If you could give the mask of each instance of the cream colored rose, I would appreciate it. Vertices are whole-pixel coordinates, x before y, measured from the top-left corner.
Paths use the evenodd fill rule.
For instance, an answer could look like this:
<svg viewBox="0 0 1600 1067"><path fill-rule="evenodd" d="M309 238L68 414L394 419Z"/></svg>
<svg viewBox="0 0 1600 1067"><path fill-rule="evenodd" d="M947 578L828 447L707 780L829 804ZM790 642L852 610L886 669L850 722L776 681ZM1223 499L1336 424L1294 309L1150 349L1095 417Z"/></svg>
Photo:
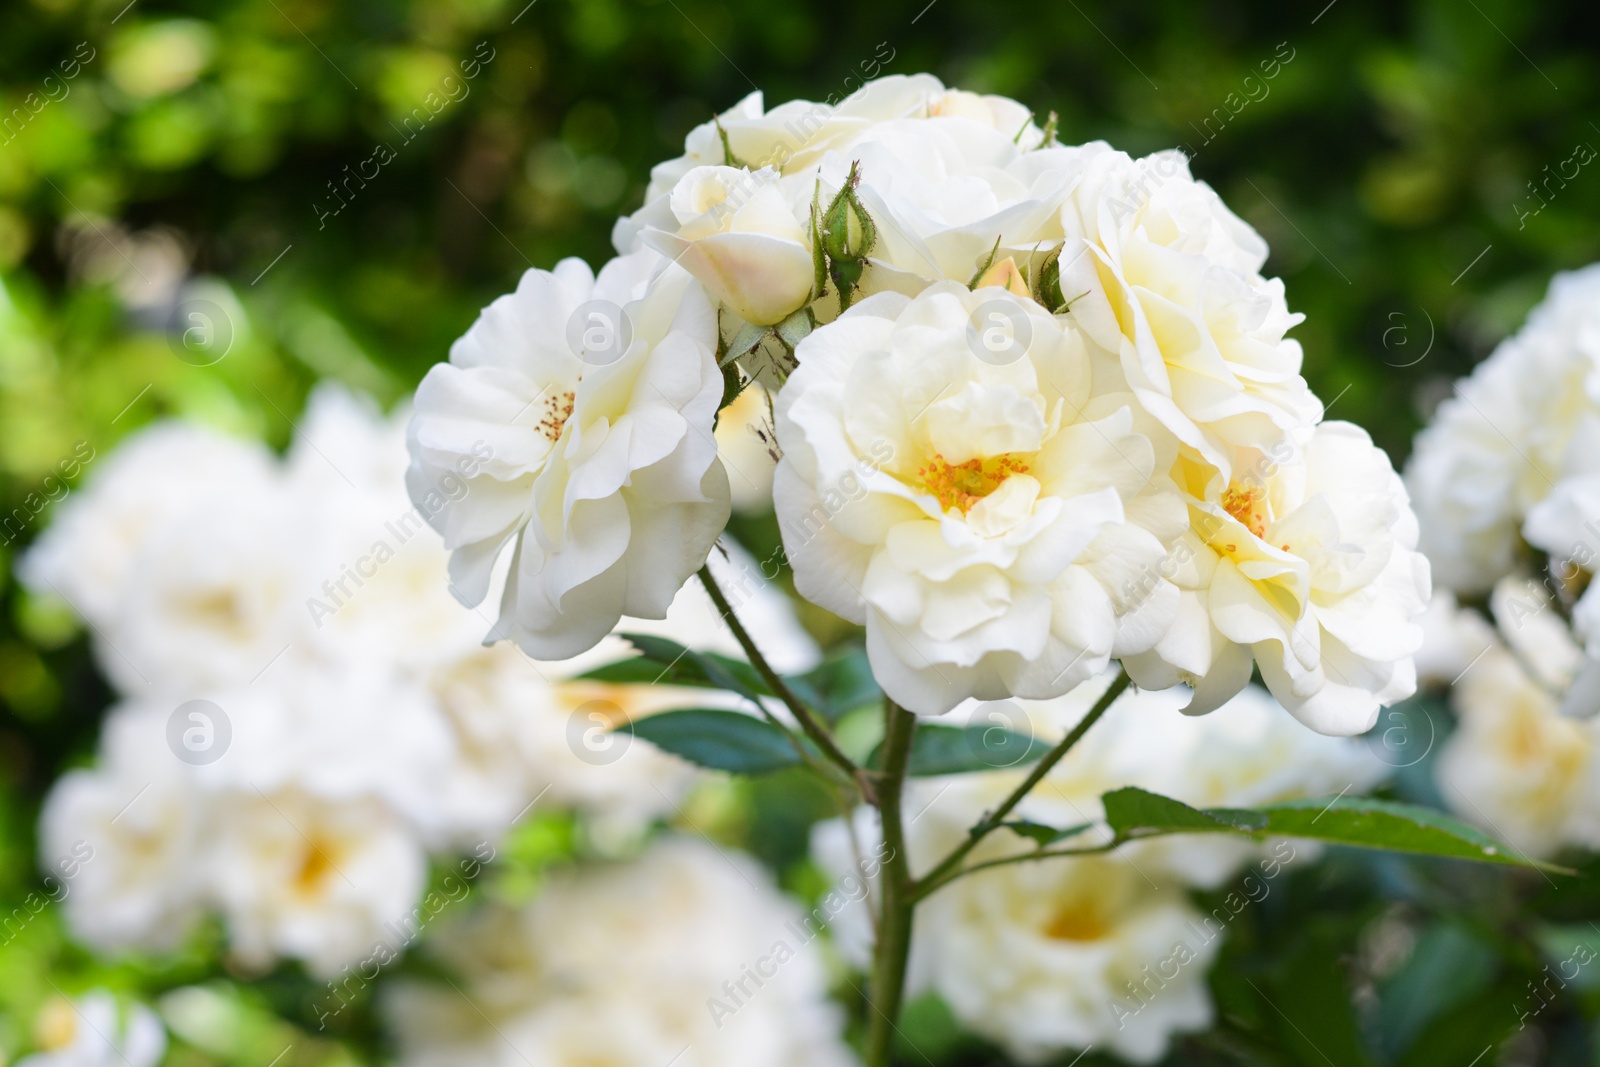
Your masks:
<svg viewBox="0 0 1600 1067"><path fill-rule="evenodd" d="M692 169L671 192L668 203L679 225L676 232L655 229L645 230L641 240L693 274L718 302L745 321L758 325L774 325L809 301L814 283L813 255L807 231L780 190L776 170L764 169L755 172L721 165Z"/></svg>
<svg viewBox="0 0 1600 1067"><path fill-rule="evenodd" d="M1182 504L1156 465L1156 449L1136 428L1131 396L1092 396L1089 359L1081 334L1031 301L995 287L976 291L945 281L910 300L896 293L877 294L808 336L799 346L800 366L778 397L777 430L783 454L774 486L778 518L799 591L813 602L865 627L873 671L887 693L914 712L940 715L966 697L1057 696L1103 668L1111 656L1149 648L1164 628L1177 593L1158 573L1166 543L1183 531Z"/></svg>

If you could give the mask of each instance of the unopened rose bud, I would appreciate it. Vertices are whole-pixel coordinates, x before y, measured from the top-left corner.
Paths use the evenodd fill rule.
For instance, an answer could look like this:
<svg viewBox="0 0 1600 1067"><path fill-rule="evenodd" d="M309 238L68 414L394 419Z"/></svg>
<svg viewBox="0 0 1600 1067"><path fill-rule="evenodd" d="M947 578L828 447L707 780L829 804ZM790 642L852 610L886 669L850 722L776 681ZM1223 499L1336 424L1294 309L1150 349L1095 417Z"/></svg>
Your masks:
<svg viewBox="0 0 1600 1067"><path fill-rule="evenodd" d="M823 234L826 252L831 259L842 261L851 260L864 260L876 242L876 226L858 198L854 189L859 181L858 169L853 165L849 177L825 212L823 223Z"/></svg>
<svg viewBox="0 0 1600 1067"><path fill-rule="evenodd" d="M722 305L747 322L765 327L781 321L809 301L813 287L813 255L807 230L779 190L777 171L708 166L691 169L679 182L670 196L670 206L680 226L676 233L647 229L640 239L692 273Z"/></svg>
<svg viewBox="0 0 1600 1067"><path fill-rule="evenodd" d="M1008 257L992 264L978 279L973 290L989 287L1003 288L1018 296L1027 297L1031 295L1021 269L1017 265L1013 257Z"/></svg>

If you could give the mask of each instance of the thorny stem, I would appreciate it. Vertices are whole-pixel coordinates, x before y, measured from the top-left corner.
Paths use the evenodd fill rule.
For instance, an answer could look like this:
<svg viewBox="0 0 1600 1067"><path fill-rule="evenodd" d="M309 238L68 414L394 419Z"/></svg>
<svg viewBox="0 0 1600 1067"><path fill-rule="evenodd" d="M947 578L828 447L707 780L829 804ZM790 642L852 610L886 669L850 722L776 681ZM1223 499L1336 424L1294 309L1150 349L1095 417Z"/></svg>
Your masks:
<svg viewBox="0 0 1600 1067"><path fill-rule="evenodd" d="M914 905L911 893L913 886L906 849L902 802L917 717L886 698L883 768L879 778L876 803L880 816L885 855L881 873L879 918L869 996L870 1019L865 1061L868 1067L888 1067L901 1003L910 947Z"/></svg>
<svg viewBox="0 0 1600 1067"><path fill-rule="evenodd" d="M727 623L750 662L773 692L788 709L807 736L829 760L841 769L870 801L872 794L867 774L843 752L812 710L798 697L762 654L738 617L706 563L698 572L701 581L719 613Z"/></svg>
<svg viewBox="0 0 1600 1067"><path fill-rule="evenodd" d="M967 838L916 883L913 889L913 900L917 900L961 874L961 863L983 839L1000 827L1005 819L1067 754L1127 688L1131 681L1125 670L1121 671L1090 710L1068 734L1037 763L1023 781L986 817L969 829Z"/></svg>

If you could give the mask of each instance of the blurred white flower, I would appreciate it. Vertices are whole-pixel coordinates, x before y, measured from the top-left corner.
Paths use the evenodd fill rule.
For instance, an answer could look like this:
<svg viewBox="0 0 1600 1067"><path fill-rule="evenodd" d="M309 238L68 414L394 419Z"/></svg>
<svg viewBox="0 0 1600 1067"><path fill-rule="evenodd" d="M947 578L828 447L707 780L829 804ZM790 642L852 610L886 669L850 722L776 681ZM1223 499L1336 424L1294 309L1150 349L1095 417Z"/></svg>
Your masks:
<svg viewBox="0 0 1600 1067"><path fill-rule="evenodd" d="M422 845L406 822L389 808L371 799L348 799L333 805L298 788L273 790L233 790L207 801L215 805L214 820L227 830L210 843L206 857L211 889L228 925L231 954L246 967L265 970L279 957L302 959L312 973L326 978L371 952L375 944L397 940L394 930L412 911L426 883L427 861Z"/></svg>
<svg viewBox="0 0 1600 1067"><path fill-rule="evenodd" d="M141 551L158 530L178 528L203 512L210 497L231 485L244 498L272 484L271 456L264 447L189 424L163 423L136 434L89 470L84 482L53 512L50 524L17 566L20 579L38 594L59 596L96 628L112 627L130 582L137 576ZM97 654L109 672L131 675L115 649L105 647L103 637L97 640Z"/></svg>
<svg viewBox="0 0 1600 1067"><path fill-rule="evenodd" d="M414 982L392 986L387 1015L398 1036L401 1067L446 1067L470 1062L488 1067L601 1059L618 1067L779 1065L783 1067L845 1067L853 1061L840 1036L842 1018L826 996L827 975L817 946L801 942L801 910L780 895L757 864L703 841L671 838L658 841L636 860L560 873L521 911L490 906L442 929L430 940L439 959L459 975L458 988Z"/></svg>
<svg viewBox="0 0 1600 1067"><path fill-rule="evenodd" d="M1417 527L1404 487L1385 455L1360 428L1338 421L1319 425L1297 457L1280 463L1263 456L1243 479L1224 482L1204 468L1189 467L1179 479L1191 487L1191 530L1173 552L1181 595L1176 622L1148 653L1124 661L1138 684L1159 690L1185 680L1196 687L1191 713L1208 711L1245 687L1254 660L1273 695L1302 722L1323 733L1359 734L1373 726L1380 708L1415 692L1414 653L1423 638L1415 619L1426 609L1430 588L1427 560L1416 551Z"/></svg>
<svg viewBox="0 0 1600 1067"><path fill-rule="evenodd" d="M1459 606L1453 592L1436 587L1425 612L1417 621L1423 632L1423 638L1415 656L1419 686L1447 686L1461 676L1496 639L1493 627L1482 614Z"/></svg>
<svg viewBox="0 0 1600 1067"><path fill-rule="evenodd" d="M1512 570L1517 556L1518 534L1529 511L1571 473L1595 474L1595 456L1600 454L1600 266L1554 276L1544 302L1532 311L1525 325L1456 386L1456 395L1440 405L1431 424L1418 435L1406 476L1421 523L1422 543L1440 585L1463 593L1483 592ZM1550 551L1567 554L1576 547L1562 536Z"/></svg>
<svg viewBox="0 0 1600 1067"><path fill-rule="evenodd" d="M919 941L932 985L966 1027L995 1041L1023 1064L1045 1063L1065 1050L1101 1046L1128 1060L1145 1064L1161 1058L1174 1035L1206 1029L1214 1016L1204 977L1221 944L1195 933L1203 915L1174 883L1154 887L1126 862L1088 858L1008 866L970 876L933 895L920 911L917 922L930 933Z"/></svg>
<svg viewBox="0 0 1600 1067"><path fill-rule="evenodd" d="M156 1067L167 1050L167 1034L156 1014L142 1004L120 1005L111 993L97 988L73 1000L61 998L50 1001L42 1011L36 1026L36 1040L41 1050L18 1061L17 1067Z"/></svg>
<svg viewBox="0 0 1600 1067"><path fill-rule="evenodd" d="M288 548L300 540L306 501L295 499L277 476L256 482L236 481L214 486L203 502L153 529L133 559L122 597L105 631L115 650L100 660L122 692L137 693L149 686L202 688L253 679L309 629L303 593L318 580L309 554Z"/></svg>
<svg viewBox="0 0 1600 1067"><path fill-rule="evenodd" d="M688 274L648 250L610 262L595 279L579 260L565 260L553 272L527 271L516 292L497 299L451 350L451 363L434 366L419 388L409 438L413 460L407 482L413 499L451 548L452 589L465 604L477 605L488 595L495 561L515 543L500 614L490 638L514 640L536 658L565 659L591 648L625 615L660 618L685 580L702 564L729 514L728 487L710 429L724 386L716 365L717 325L712 305ZM603 351L590 348L584 308L599 301L606 331Z"/></svg>
<svg viewBox="0 0 1600 1067"><path fill-rule="evenodd" d="M1104 667L1109 657L1148 649L1165 628L1177 591L1156 573L1170 541L1184 528L1180 500L1156 470L1156 452L1136 429L1128 395L1091 396L1089 363L1080 334L1033 303L992 287L969 293L965 286L941 282L912 301L895 293L872 297L800 343L801 365L778 398L777 429L783 452L776 479L778 517L798 588L809 600L865 627L874 673L890 697L919 714L941 714L967 697L1057 696ZM1000 359L980 358L973 316L991 307L1014 329ZM1122 581L1142 571L1153 576L1148 594Z"/></svg>
<svg viewBox="0 0 1600 1067"><path fill-rule="evenodd" d="M69 928L78 939L104 953L131 949L170 950L176 947L197 920L204 892L202 866L209 807L196 792L174 775L153 779L126 759L91 770L72 770L57 781L46 798L39 824L40 867L53 869L64 856L82 861L73 878L65 883L62 901Z"/></svg>
<svg viewBox="0 0 1600 1067"><path fill-rule="evenodd" d="M1506 647L1497 645L1472 666L1451 691L1459 724L1440 753L1435 772L1444 799L1456 813L1525 854L1546 858L1568 844L1600 848L1600 771L1595 755L1600 744L1600 722L1560 715L1560 691L1534 675Z"/></svg>
<svg viewBox="0 0 1600 1067"><path fill-rule="evenodd" d="M1245 907L1270 895L1274 878L1310 846L1280 842L1266 845L1210 835L1135 842L1105 857L1008 864L957 880L931 895L918 912L908 975L911 991L936 990L965 1027L991 1038L1022 1062L1042 1062L1067 1050L1104 1045L1125 1059L1148 1063L1164 1054L1172 1035L1205 1028L1213 1014L1204 979L1228 922ZM1209 716L1185 716L1179 691L1125 694L1017 809L1014 816L1061 829L1103 819L1102 794L1135 784L1198 806L1255 806L1305 797L1363 792L1388 770L1357 741L1317 734L1284 714L1268 694L1252 686ZM909 858L914 872L924 872L965 839L969 828L1015 788L1026 768L917 780L907 795ZM1105 685L1095 682L1056 700L980 704L956 711L974 725L1003 726L1053 742L1086 713ZM857 856L841 820L819 825L813 837L814 853L823 867L842 879L856 870ZM834 936L847 960L864 967L870 953L873 927L859 901L843 909L833 923ZM1035 844L1002 830L982 842L969 863L1031 852ZM1186 898L1185 887L1215 889L1239 879L1215 916L1202 915ZM857 812L856 841L867 852L879 839L872 812ZM1108 838L1099 827L1070 842L1084 847Z"/></svg>

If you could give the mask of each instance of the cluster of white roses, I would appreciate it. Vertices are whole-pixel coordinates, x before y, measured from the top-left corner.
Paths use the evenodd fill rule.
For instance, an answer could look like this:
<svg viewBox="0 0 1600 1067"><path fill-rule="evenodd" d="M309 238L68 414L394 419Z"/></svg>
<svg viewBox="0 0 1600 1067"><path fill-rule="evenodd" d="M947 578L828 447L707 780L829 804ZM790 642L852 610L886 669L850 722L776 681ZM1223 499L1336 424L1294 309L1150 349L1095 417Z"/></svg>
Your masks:
<svg viewBox="0 0 1600 1067"><path fill-rule="evenodd" d="M1068 147L1013 100L955 91L924 75L878 79L834 107L797 101L764 112L759 93L689 134L684 156L655 168L644 207L615 227L618 256L595 275L575 260L525 275L515 292L496 301L420 385L410 437L414 499L459 476L472 488L432 518L452 551L453 586L468 605L485 599L495 563L509 547L510 573L492 634L547 660L583 653L627 614L657 618L707 557L730 512L731 482L762 486L769 472L724 468L713 434L719 408L757 381L773 394L774 439L743 464L776 460L773 500L800 593L865 630L873 671L890 697L917 714L943 714L966 699L1057 697L1120 659L1142 687L1194 686L1193 712L1213 709L1246 686L1255 662L1274 697L1321 732L1360 733L1386 704L1409 694L1429 579L1406 494L1385 455L1355 426L1327 421L1305 381L1281 282L1261 275L1267 247L1173 151L1136 160L1100 142Z"/></svg>
<svg viewBox="0 0 1600 1067"><path fill-rule="evenodd" d="M314 394L293 446L281 462L264 447L181 423L158 424L128 440L64 506L19 569L33 590L73 605L94 634L97 658L123 698L107 715L96 765L64 775L47 800L40 829L43 862L86 854L64 903L74 933L98 949L171 947L208 910L224 917L235 959L255 969L295 957L323 975L400 954L445 898L424 892L429 858L470 850L481 860L533 803L576 811L600 849L625 850L655 819L671 813L695 778L692 768L645 745L605 736L613 725L687 700L671 687L585 682L575 673L628 655L621 638L605 640L583 661L553 665L531 661L511 646L482 647L482 620L447 595L447 556L405 496L405 413L388 419L348 392L325 386ZM702 648L737 654L737 646L700 589L689 589L673 603L665 623L636 623ZM775 593L752 603L785 670L809 667L817 652Z"/></svg>
<svg viewBox="0 0 1600 1067"><path fill-rule="evenodd" d="M843 1012L824 998L828 980L822 953L802 945L794 933L804 922L800 908L784 900L760 865L699 839L663 837L631 863L564 871L525 909L491 906L449 922L432 942L435 958L459 976L460 985L416 981L394 987L385 1005L398 1038L400 1067L524 1067L528 1064L599 1063L648 1067L672 1063L692 1067L849 1067L855 1060L840 1038ZM712 1002L737 1005L722 1013L706 1010Z"/></svg>
<svg viewBox="0 0 1600 1067"><path fill-rule="evenodd" d="M1420 434L1406 474L1421 519L1422 543L1441 586L1425 622L1429 638L1418 665L1438 683L1450 685L1459 726L1440 757L1439 777L1444 797L1462 816L1498 834L1530 855L1546 856L1569 844L1600 849L1600 696L1600 598L1591 579L1600 558L1600 264L1554 277L1545 301L1441 404L1431 425Z"/></svg>
<svg viewBox="0 0 1600 1067"><path fill-rule="evenodd" d="M1214 1018L1205 976L1235 918L1276 891L1283 868L1307 860L1314 844L1180 836L1127 845L1108 855L1035 860L978 871L936 891L918 908L909 967L910 991L936 991L965 1028L994 1040L1017 1062L1041 1064L1071 1049L1104 1048L1133 1062L1152 1062L1164 1056L1174 1035L1205 1030ZM1016 809L1017 818L1044 826L1081 826L1103 820L1102 794L1132 784L1200 807L1249 807L1305 797L1363 792L1379 782L1389 769L1357 740L1321 736L1282 715L1268 693L1251 685L1205 719L1183 716L1178 693L1128 693ZM923 873L967 837L968 828L1017 786L1027 768L919 781L907 796L908 846L914 875ZM862 808L853 841L840 820L818 826L812 842L820 864L842 875L855 867L857 850L877 840L875 812ZM1081 718L1103 686L1095 682L1054 701L1016 701L1041 739L1054 740ZM852 962L866 964L873 933L866 907L855 907L842 914L836 928L840 948ZM1021 835L991 835L972 856L978 864L1031 853L1036 846ZM1191 901L1189 889L1222 890L1222 903L1208 913ZM1110 833L1101 825L1073 838L1074 847L1096 844Z"/></svg>

